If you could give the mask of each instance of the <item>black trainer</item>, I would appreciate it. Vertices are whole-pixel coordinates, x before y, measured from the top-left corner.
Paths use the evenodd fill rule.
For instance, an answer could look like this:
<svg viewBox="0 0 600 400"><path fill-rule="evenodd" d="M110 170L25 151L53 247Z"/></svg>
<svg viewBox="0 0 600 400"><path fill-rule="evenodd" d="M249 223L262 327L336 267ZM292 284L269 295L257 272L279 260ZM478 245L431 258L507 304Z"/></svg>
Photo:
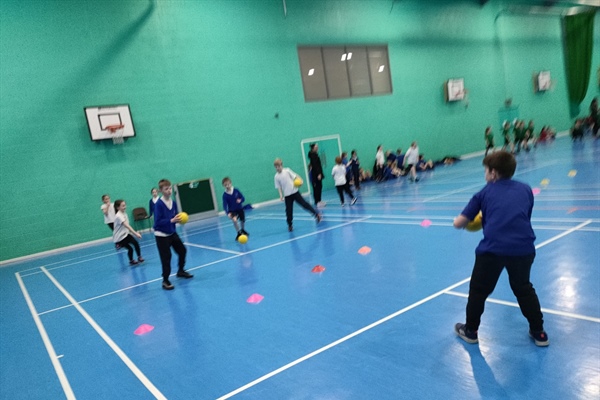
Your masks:
<svg viewBox="0 0 600 400"><path fill-rule="evenodd" d="M235 241L238 241L239 237L242 235L242 231L241 230L239 231L238 232L236 236Z"/></svg>
<svg viewBox="0 0 600 400"><path fill-rule="evenodd" d="M193 278L193 275L184 270L181 270L177 272L176 276L182 278L187 278L185 279Z"/></svg>
<svg viewBox="0 0 600 400"><path fill-rule="evenodd" d="M462 339L466 342L471 344L475 344L478 343L478 336L477 331L471 331L467 329L466 324L458 323L455 326L455 333Z"/></svg>
<svg viewBox="0 0 600 400"><path fill-rule="evenodd" d="M322 214L318 213L319 214L316 214L315 218L317 223L320 223L322 220Z"/></svg>
<svg viewBox="0 0 600 400"><path fill-rule="evenodd" d="M173 290L174 288L174 286L168 280L164 280L162 283L162 288L165 290Z"/></svg>
<svg viewBox="0 0 600 400"><path fill-rule="evenodd" d="M130 259L129 264L133 266L139 264L139 262L135 260L131 260Z"/></svg>
<svg viewBox="0 0 600 400"><path fill-rule="evenodd" d="M245 229L241 229L242 234L247 235L245 236L249 236L249 234L246 230L245 232Z"/></svg>
<svg viewBox="0 0 600 400"><path fill-rule="evenodd" d="M293 225L289 225L288 227L288 231L291 232L293 231Z"/></svg>
<svg viewBox="0 0 600 400"><path fill-rule="evenodd" d="M529 330L529 335L534 341L535 345L540 347L544 347L549 345L549 339L545 331L544 330L540 331L535 331Z"/></svg>

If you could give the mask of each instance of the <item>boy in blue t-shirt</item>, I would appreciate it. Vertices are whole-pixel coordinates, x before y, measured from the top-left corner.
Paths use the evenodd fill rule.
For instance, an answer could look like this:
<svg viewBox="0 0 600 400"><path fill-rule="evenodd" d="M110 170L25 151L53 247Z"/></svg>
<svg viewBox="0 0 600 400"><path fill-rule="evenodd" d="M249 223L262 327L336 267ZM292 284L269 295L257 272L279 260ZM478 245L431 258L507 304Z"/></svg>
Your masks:
<svg viewBox="0 0 600 400"><path fill-rule="evenodd" d="M454 221L454 228L462 229L482 211L483 238L476 249L476 258L471 277L465 324L459 323L455 325L455 333L467 343L478 343L478 330L486 299L492 293L503 269L506 268L511 288L517 299L520 309L529 322L529 334L537 346L549 346L548 337L543 327L543 317L538 297L530 281L530 270L535 257L535 236L531 224L531 217L534 200L531 187L525 184L511 179L516 169L516 161L513 155L505 151L499 151L484 158L483 162L487 184L483 189L474 195L461 213Z"/></svg>
<svg viewBox="0 0 600 400"><path fill-rule="evenodd" d="M222 197L223 203L223 208L227 216L232 220L237 233L235 240L237 241L240 236L243 235L249 236L248 232L245 229L245 214L243 206L245 199L242 193L238 189L233 187L231 179L228 176L222 179L222 184L225 189ZM241 230L238 224L238 219L241 223Z"/></svg>

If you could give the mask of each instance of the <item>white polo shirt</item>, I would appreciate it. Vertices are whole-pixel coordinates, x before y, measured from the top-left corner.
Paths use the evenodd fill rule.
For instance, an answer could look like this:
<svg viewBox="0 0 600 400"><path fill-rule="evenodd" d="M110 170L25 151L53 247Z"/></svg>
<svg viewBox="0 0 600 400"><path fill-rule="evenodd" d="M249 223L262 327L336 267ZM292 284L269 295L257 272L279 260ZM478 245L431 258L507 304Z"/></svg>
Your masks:
<svg viewBox="0 0 600 400"><path fill-rule="evenodd" d="M288 168L283 168L281 172L277 172L274 177L274 183L276 189L281 189L284 197L286 197L295 193L298 192L298 188L295 187L293 182L297 175L297 174Z"/></svg>

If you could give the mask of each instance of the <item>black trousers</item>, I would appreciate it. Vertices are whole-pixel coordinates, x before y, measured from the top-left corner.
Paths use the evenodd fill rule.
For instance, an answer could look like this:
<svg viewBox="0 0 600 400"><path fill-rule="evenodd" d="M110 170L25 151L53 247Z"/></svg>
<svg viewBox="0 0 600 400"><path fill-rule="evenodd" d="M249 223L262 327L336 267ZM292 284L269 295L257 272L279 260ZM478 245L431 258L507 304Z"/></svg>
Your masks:
<svg viewBox="0 0 600 400"><path fill-rule="evenodd" d="M538 297L530 281L530 273L535 254L524 256L501 256L488 253L476 256L470 283L468 302L466 310L466 324L468 329L474 331L478 330L481 316L484 311L485 302L488 296L493 292L502 271L505 266L509 277L510 286L516 298L522 313L528 321L530 329L534 331L543 331L543 317Z"/></svg>
<svg viewBox="0 0 600 400"><path fill-rule="evenodd" d="M336 186L336 189L340 199L342 205L343 204L345 203L344 198L344 192L348 194L352 200L355 197L350 189L348 182L347 184Z"/></svg>
<svg viewBox="0 0 600 400"><path fill-rule="evenodd" d="M358 189L360 188L360 182L359 169L357 168L352 168L352 174L355 188Z"/></svg>
<svg viewBox="0 0 600 400"><path fill-rule="evenodd" d="M187 250L181 240L177 233L165 237L155 236L157 246L162 266L162 274L163 280L168 280L171 273L171 257L172 259L171 246L178 255L178 263L179 271L183 271L184 269Z"/></svg>
<svg viewBox="0 0 600 400"><path fill-rule="evenodd" d="M285 202L285 206L286 216L288 226L292 226L293 216L293 204L295 200L298 204L302 207L309 212L315 216L317 215L317 211L301 196L299 192L296 192L284 198Z"/></svg>
<svg viewBox="0 0 600 400"><path fill-rule="evenodd" d="M138 258L141 257L141 252L140 247L136 239L130 234L128 234L124 239L117 243L120 246L127 249L128 255L129 260L132 261L133 259L133 248L135 248L135 251L138 256Z"/></svg>
<svg viewBox="0 0 600 400"><path fill-rule="evenodd" d="M315 204L321 202L322 196L322 180L319 180L316 176L312 176L312 181L313 193Z"/></svg>

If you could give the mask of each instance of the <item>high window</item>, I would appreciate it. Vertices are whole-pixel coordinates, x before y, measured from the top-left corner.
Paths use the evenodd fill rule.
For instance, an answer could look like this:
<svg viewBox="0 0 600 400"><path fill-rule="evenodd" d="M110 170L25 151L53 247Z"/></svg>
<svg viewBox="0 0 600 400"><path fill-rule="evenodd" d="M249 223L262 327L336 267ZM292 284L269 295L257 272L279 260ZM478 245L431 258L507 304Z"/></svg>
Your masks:
<svg viewBox="0 0 600 400"><path fill-rule="evenodd" d="M314 101L386 94L392 94L392 89L387 46L299 46L298 51L305 101Z"/></svg>

